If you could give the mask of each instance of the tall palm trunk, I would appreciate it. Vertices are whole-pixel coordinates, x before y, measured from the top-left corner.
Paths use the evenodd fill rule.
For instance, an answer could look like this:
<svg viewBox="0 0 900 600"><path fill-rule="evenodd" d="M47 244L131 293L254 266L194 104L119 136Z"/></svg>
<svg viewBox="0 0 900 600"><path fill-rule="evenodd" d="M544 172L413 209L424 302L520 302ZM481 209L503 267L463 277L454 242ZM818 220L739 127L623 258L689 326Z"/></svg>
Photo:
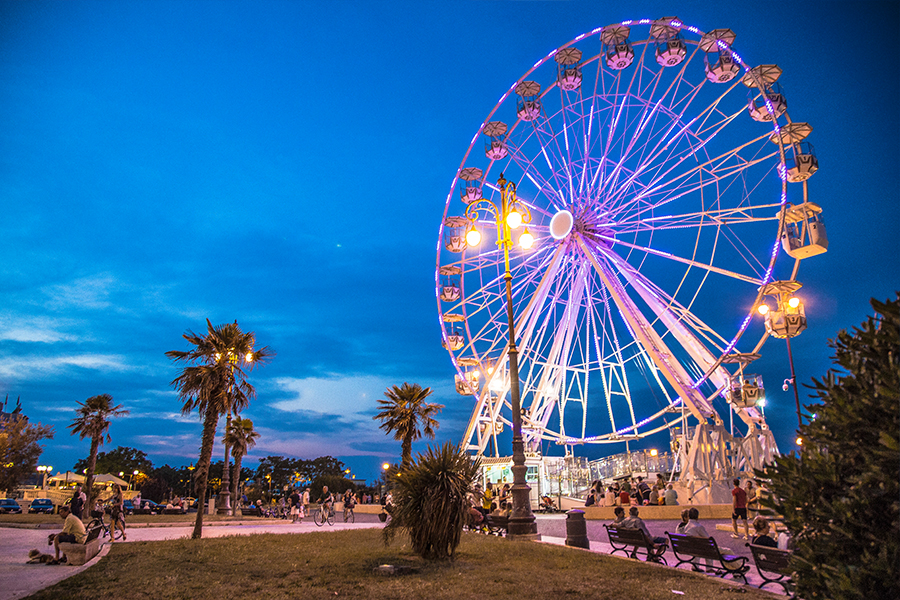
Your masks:
<svg viewBox="0 0 900 600"><path fill-rule="evenodd" d="M93 509L93 479L98 451L99 446L102 439L102 436L93 436L92 438L86 473L84 490L86 497L85 508L87 508L88 516Z"/></svg>
<svg viewBox="0 0 900 600"><path fill-rule="evenodd" d="M401 461L403 465L409 465L411 462L412 456L412 442L411 435L403 439L401 443Z"/></svg>
<svg viewBox="0 0 900 600"><path fill-rule="evenodd" d="M232 500L233 514L236 516L242 516L241 503L239 495L238 497L239 490L242 459L243 454L238 454L234 456L235 463L234 461L232 480L232 492L231 496Z"/></svg>
<svg viewBox="0 0 900 600"><path fill-rule="evenodd" d="M219 415L216 410L209 408L206 412L202 437L201 450L196 471L196 489L198 500L198 510L194 528L191 539L198 539L202 538L203 515L210 467L217 424Z"/></svg>

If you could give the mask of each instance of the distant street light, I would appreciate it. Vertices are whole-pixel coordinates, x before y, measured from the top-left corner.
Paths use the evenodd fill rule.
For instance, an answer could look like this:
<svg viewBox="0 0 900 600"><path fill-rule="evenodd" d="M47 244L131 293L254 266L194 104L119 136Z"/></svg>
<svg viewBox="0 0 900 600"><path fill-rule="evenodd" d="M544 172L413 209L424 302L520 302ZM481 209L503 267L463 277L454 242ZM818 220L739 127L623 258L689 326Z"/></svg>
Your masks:
<svg viewBox="0 0 900 600"><path fill-rule="evenodd" d="M52 471L52 466L46 466L42 465L37 467L37 471L43 473L43 478L42 489L45 490L47 489L47 474Z"/></svg>

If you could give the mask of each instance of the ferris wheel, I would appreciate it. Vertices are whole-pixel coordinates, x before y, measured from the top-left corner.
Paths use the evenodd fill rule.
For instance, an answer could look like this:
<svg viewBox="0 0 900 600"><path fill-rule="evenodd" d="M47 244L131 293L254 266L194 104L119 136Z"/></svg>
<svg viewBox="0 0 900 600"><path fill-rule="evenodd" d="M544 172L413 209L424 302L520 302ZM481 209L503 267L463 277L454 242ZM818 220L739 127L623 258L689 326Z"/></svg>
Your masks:
<svg viewBox="0 0 900 600"><path fill-rule="evenodd" d="M469 208L485 203L500 211L504 181L512 182L524 228L535 240L531 248L510 251L509 267L526 449L536 453L548 444L620 443L663 432L688 414L699 423L721 424L730 410L747 432L773 446L761 406L762 382L745 371L769 334L754 323L754 310L775 281L795 282L800 259L826 251L827 243L818 207L807 200L807 180L819 167L807 138L813 128L790 119L777 65L750 66L733 49L735 34L726 28L703 32L672 17L619 23L587 32L543 57L510 87L480 126L455 174L441 223L436 266L436 287L443 342L455 366L456 389L472 403L472 415L463 444L477 454L497 453L497 436L511 421L504 252L497 244L501 223ZM465 235L475 227L484 234L479 246L468 245Z"/></svg>

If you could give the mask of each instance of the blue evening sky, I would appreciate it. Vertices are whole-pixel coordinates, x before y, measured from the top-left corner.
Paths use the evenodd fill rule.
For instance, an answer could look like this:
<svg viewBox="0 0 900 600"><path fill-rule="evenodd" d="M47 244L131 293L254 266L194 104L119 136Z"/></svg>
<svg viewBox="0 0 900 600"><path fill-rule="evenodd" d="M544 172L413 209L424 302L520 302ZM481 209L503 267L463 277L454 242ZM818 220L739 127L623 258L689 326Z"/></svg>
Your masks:
<svg viewBox="0 0 900 600"><path fill-rule="evenodd" d="M793 119L811 122L821 170L810 181L811 200L824 207L830 246L828 253L800 265L810 328L792 343L800 381L823 375L831 364L826 339L866 318L870 297L890 298L898 286L898 166L900 74L895 56L900 13L897 2L432 2L22 1L0 1L0 396L20 397L29 417L57 428L40 461L63 470L88 453L88 443L68 435L77 401L106 392L132 413L112 423L112 443L145 450L156 465L196 461L201 425L198 416L183 416L170 382L178 373L163 352L187 347L180 334L235 319L278 353L274 362L252 374L259 396L246 412L263 436L245 464L268 454L341 457L359 477L374 477L382 460L397 460L400 444L385 437L371 418L386 386L407 381L434 387L434 400L446 404L438 439L460 442L472 402L453 391L453 367L441 345L434 290L435 248L448 189L473 134L509 86L549 51L596 27L624 20L676 15L703 30L731 28L737 35L734 47L750 64L778 63ZM788 369L784 344L772 339L759 366L772 391L767 415L782 449L790 449L794 423L793 396L779 390Z"/></svg>

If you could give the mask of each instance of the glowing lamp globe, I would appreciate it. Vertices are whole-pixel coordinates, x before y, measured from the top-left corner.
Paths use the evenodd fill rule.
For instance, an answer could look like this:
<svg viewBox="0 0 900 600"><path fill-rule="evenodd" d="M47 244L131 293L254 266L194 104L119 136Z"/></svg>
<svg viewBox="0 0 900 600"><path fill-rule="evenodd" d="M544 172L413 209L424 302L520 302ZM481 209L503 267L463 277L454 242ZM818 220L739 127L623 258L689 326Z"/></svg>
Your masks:
<svg viewBox="0 0 900 600"><path fill-rule="evenodd" d="M514 210L507 215L506 221L508 226L513 230L518 228L522 223L522 218L521 214Z"/></svg>
<svg viewBox="0 0 900 600"><path fill-rule="evenodd" d="M522 248L527 249L531 248L535 242L533 235L526 229L520 237L519 239L519 243Z"/></svg>
<svg viewBox="0 0 900 600"><path fill-rule="evenodd" d="M475 229L471 229L466 235L466 240L468 245L473 246L477 246L480 242L481 238L481 234Z"/></svg>

